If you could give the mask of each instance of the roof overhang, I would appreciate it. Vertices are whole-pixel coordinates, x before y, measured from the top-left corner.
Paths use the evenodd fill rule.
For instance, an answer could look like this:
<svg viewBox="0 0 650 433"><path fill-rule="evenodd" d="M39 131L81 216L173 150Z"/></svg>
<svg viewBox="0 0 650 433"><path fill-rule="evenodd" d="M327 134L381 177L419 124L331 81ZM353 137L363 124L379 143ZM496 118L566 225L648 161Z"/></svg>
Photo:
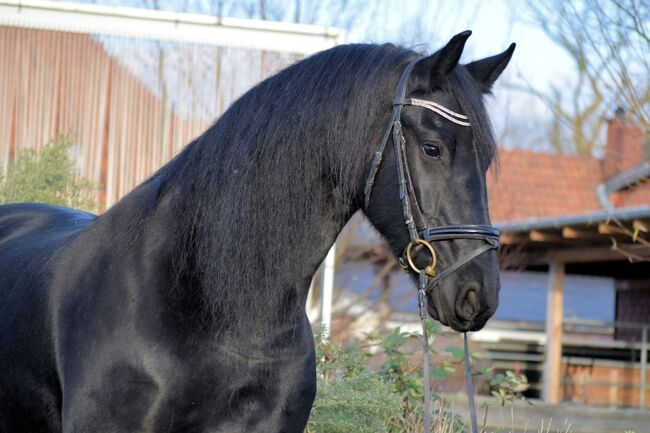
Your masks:
<svg viewBox="0 0 650 433"><path fill-rule="evenodd" d="M0 25L36 29L169 41L294 53L304 55L330 48L343 42L344 34L342 29L320 26L258 20L227 18L204 15L155 10L42 0L0 0Z"/></svg>
<svg viewBox="0 0 650 433"><path fill-rule="evenodd" d="M520 221L502 222L494 224L501 230L502 258L505 262L504 267L518 267L522 268L547 264L553 261L570 263L623 262L636 263L650 260L650 205L636 208L616 209L610 212L606 211L550 218L537 218Z"/></svg>
<svg viewBox="0 0 650 433"><path fill-rule="evenodd" d="M592 225L614 220L626 221L636 219L643 219L650 218L650 206L642 206L642 207L619 209L612 211L603 211L581 214L556 217L542 218L534 218L518 221L511 221L497 222L493 224L503 232L508 232L527 231L537 229L559 229L567 226L582 225Z"/></svg>

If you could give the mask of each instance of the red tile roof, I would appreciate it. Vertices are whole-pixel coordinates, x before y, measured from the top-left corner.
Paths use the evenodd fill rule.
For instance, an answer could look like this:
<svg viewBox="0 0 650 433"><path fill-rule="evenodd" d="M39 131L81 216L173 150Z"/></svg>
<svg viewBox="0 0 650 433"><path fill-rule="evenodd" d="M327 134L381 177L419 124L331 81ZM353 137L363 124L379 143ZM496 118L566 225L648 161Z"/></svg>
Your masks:
<svg viewBox="0 0 650 433"><path fill-rule="evenodd" d="M500 160L498 168L490 170L488 177L488 187L491 218L493 222L515 221L536 218L553 217L586 213L602 210L596 198L596 187L602 180L600 160L587 156L577 156L557 155L516 149L516 150L500 150Z"/></svg>

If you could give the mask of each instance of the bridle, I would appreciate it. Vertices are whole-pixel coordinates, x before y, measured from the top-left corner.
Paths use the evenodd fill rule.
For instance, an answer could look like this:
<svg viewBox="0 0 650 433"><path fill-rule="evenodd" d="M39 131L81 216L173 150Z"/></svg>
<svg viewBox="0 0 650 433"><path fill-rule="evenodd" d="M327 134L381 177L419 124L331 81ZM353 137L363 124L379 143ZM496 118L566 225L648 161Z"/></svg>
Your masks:
<svg viewBox="0 0 650 433"><path fill-rule="evenodd" d="M460 114L432 101L410 98L406 98L406 86L412 70L422 58L416 58L409 63L400 78L392 103L392 116L374 156L365 186L364 195L365 211L369 209L372 190L388 140L392 135L399 185L399 195L410 240L400 259L401 266L407 271L414 271L418 276L418 296L419 314L422 326L423 336L424 374L424 432L429 433L431 409L429 351L428 338L425 321L427 312L427 295L446 277L485 252L499 248L499 230L495 227L487 225L451 225L428 227L420 210L406 157L405 145L406 141L402 131L401 120L402 109L406 105L416 106L428 109L450 121L464 127L470 127L468 116ZM483 241L482 245L461 257L451 266L439 273L436 270L437 257L431 242L454 240L467 239ZM478 433L470 362L467 337L465 332L465 369L472 433ZM431 264L421 269L415 265L412 255L413 251L422 247L426 248L431 256Z"/></svg>
<svg viewBox="0 0 650 433"><path fill-rule="evenodd" d="M424 415L425 433L429 433L431 409L430 384L429 349L427 332L425 324L427 309L427 295L438 286L442 280L485 252L499 248L499 229L489 225L451 225L428 227L420 210L407 161L405 145L406 141L402 131L401 120L402 109L406 105L421 107L432 111L452 122L464 127L469 127L470 123L467 116L455 112L435 102L412 98L406 98L406 85L413 69L422 58L416 58L409 63L400 78L392 103L392 116L374 156L364 190L365 211L369 209L371 195L376 176L380 166L386 146L392 135L399 185L399 195L410 240L400 259L400 264L407 272L412 271L418 275L418 296L419 312L423 333L424 375L424 394L425 402ZM437 258L432 242L457 240L466 239L482 241L482 245L459 258L454 264L438 273L436 270ZM472 384L472 376L468 351L467 334L465 334L465 367L472 428L472 433L478 433ZM416 266L412 254L419 248L425 248L431 256L431 264L421 269Z"/></svg>
<svg viewBox="0 0 650 433"><path fill-rule="evenodd" d="M467 117L432 101L410 98L405 98L406 85L413 69L421 58L417 58L409 63L400 78L392 104L392 118L375 153L364 189L365 210L369 208L372 191L377 173L381 164L386 146L392 134L399 184L399 194L402 205L405 222L409 234L410 242L402 255L401 263L404 268L420 275L423 270L430 279L434 287L447 276L483 253L499 247L499 231L496 227L487 225L451 225L428 227L420 210L406 157L405 145L406 141L402 131L401 116L403 106L408 105L422 107L435 112L448 120L465 127L471 126ZM479 240L485 243L470 253L460 258L454 265L438 274L435 269L436 255L431 242L450 240L467 239ZM411 253L417 246L423 246L431 253L432 264L421 270L415 266Z"/></svg>

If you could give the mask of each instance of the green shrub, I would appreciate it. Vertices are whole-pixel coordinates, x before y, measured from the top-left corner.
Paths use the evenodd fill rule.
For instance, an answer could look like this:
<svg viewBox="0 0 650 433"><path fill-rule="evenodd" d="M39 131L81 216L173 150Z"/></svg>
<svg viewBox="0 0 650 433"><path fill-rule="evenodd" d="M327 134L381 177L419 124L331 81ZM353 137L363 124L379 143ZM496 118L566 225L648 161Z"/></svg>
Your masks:
<svg viewBox="0 0 650 433"><path fill-rule="evenodd" d="M307 429L308 433L388 433L401 415L402 407L402 398L395 390L393 384L384 381L377 375L367 370L351 376L336 376L328 380L319 379L316 402L313 408Z"/></svg>
<svg viewBox="0 0 650 433"><path fill-rule="evenodd" d="M369 336L369 345L345 349L324 338L322 332L316 333L316 345L318 390L307 429L307 433L378 432L397 433L422 431L422 366L420 361L414 363L411 350L405 347L410 340L421 338L420 334L403 332L398 328L385 337ZM433 418L435 423L433 431L437 433L456 433L462 431L462 423L445 412L442 404L438 403L434 408ZM368 360L378 352L385 358L376 372L368 369ZM433 376L444 371L448 374L454 371L446 365L434 368ZM441 332L432 321L429 330L432 339Z"/></svg>
<svg viewBox="0 0 650 433"><path fill-rule="evenodd" d="M422 355L420 348L422 337L420 333L403 332L399 326L389 334L382 338L370 336L371 341L376 341L385 357L377 372L380 376L394 384L396 390L402 398L402 413L391 432L423 432L423 408L424 392ZM436 433L461 433L464 426L462 420L446 411L444 403L434 392L431 397L434 403L431 416L432 422L431 430ZM448 377L456 371L453 359L449 361L444 361L437 363L431 363L431 372L432 384L436 380ZM434 340L443 333L441 327L429 318L426 322L429 347L433 344ZM431 354L436 354L434 350L430 347Z"/></svg>
<svg viewBox="0 0 650 433"><path fill-rule="evenodd" d="M358 345L345 349L324 338L322 330L316 334L316 346L318 390L306 432L311 433L374 432L397 433L413 433L423 431L423 392L422 363L420 349L422 334L404 332L398 327L386 336L369 336L366 344ZM509 372L495 375L489 370L478 368L474 374L484 377L491 386L492 393L502 406L516 399L523 399L522 393L527 387L526 377ZM431 431L437 433L460 433L468 430L462 420L447 411L443 400L433 394L434 402ZM464 348L450 347L446 349L447 358L432 365L431 375L433 381L450 376L464 361ZM430 345L442 332L440 326L428 319L427 328ZM381 363L375 372L368 368L370 358L381 355ZM482 356L477 353L470 353L474 361Z"/></svg>
<svg viewBox="0 0 650 433"><path fill-rule="evenodd" d="M307 428L307 433L345 433L349 432L362 433L389 432L389 426L394 424L402 411L402 400L393 383L387 382L380 376L367 369L367 360L370 354L355 347L346 350L332 342L321 331L316 334L316 346L318 386L316 398Z"/></svg>
<svg viewBox="0 0 650 433"><path fill-rule="evenodd" d="M505 406L506 404L515 400L526 400L522 393L530 388L529 387L528 381L525 375L516 373L512 371L506 371L505 374L500 373L495 375L490 384L492 389L491 394L497 398L501 406Z"/></svg>
<svg viewBox="0 0 650 433"><path fill-rule="evenodd" d="M10 166L6 177L0 177L0 203L25 202L39 202L82 209L92 211L97 211L96 193L98 188L89 179L76 177L74 162L69 153L72 143L70 135L62 135L48 143L40 150L32 149L24 149L18 154L16 159Z"/></svg>

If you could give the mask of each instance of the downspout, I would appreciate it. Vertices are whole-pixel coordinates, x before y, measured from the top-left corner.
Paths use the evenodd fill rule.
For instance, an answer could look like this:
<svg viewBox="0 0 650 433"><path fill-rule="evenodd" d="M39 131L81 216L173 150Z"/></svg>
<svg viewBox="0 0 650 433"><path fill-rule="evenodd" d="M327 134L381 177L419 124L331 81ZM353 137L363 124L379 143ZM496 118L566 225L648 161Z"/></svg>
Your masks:
<svg viewBox="0 0 650 433"><path fill-rule="evenodd" d="M604 211L611 212L615 211L615 206L609 201L609 195L612 193L631 186L636 183L647 178L650 178L650 162L644 162L610 178L606 181L599 184L596 188L596 192L597 200Z"/></svg>

